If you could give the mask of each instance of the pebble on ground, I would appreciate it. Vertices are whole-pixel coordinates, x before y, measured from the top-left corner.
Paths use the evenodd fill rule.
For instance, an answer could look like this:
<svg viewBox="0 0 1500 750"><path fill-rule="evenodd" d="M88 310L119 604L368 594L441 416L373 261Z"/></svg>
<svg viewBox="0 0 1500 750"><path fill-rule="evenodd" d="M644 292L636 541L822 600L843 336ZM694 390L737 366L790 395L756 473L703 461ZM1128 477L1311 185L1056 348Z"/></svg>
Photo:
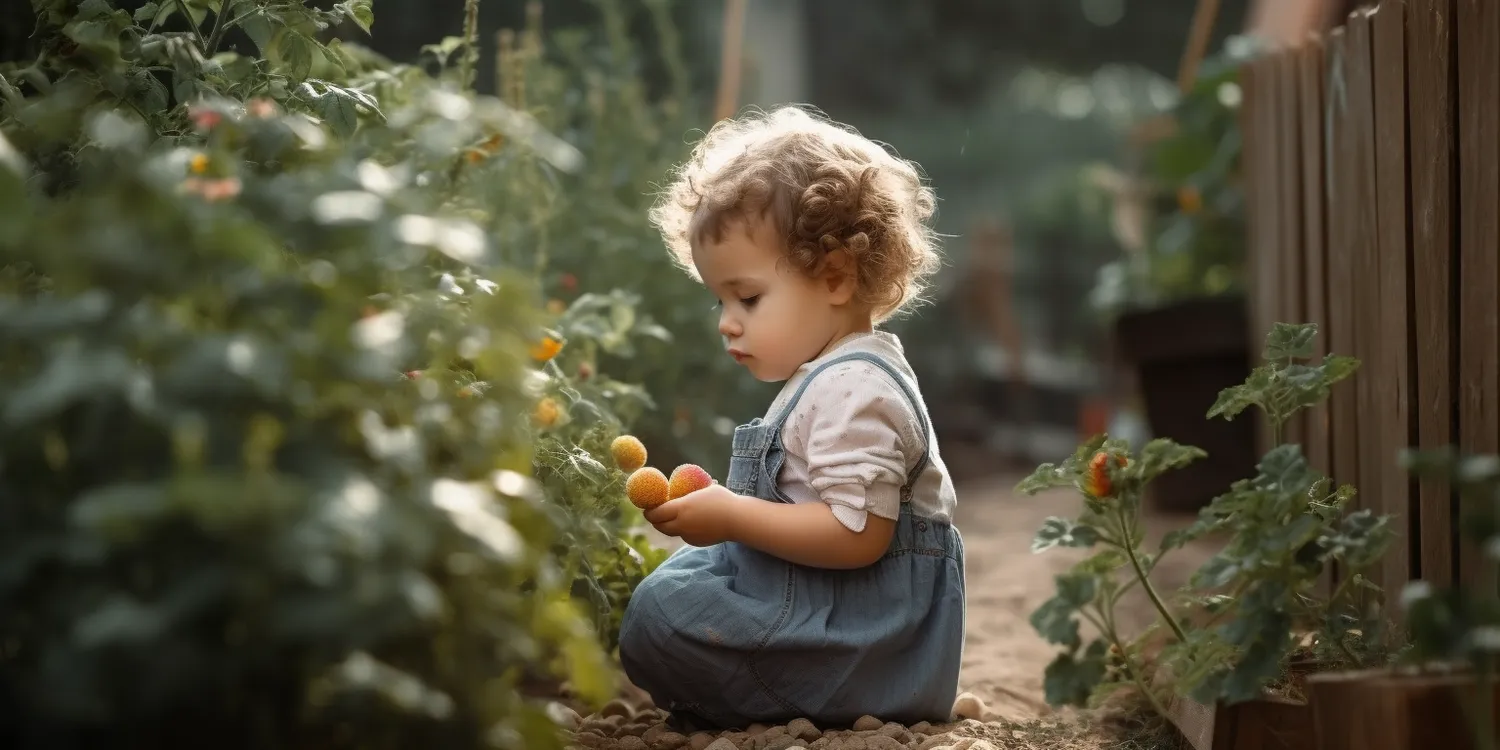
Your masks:
<svg viewBox="0 0 1500 750"><path fill-rule="evenodd" d="M742 730L683 734L668 728L665 713L645 703L636 707L623 698L614 700L586 719L570 708L557 703L550 704L547 711L553 720L573 733L567 748L573 750L999 750L992 742L972 735L972 730L983 723L987 709L982 699L965 692L955 701L953 722L935 725L924 721L910 727L865 715L847 729L820 730L808 719L796 719L785 725L770 726L755 724Z"/></svg>

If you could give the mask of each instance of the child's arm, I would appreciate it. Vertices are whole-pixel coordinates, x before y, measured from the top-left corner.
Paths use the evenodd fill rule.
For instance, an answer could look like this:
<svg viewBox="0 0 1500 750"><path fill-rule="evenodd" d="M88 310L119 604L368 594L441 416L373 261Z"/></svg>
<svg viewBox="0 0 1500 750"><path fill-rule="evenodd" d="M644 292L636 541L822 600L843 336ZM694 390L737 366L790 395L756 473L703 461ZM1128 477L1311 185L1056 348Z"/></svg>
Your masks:
<svg viewBox="0 0 1500 750"><path fill-rule="evenodd" d="M822 502L799 503L776 503L738 495L716 484L650 510L644 516L662 533L679 537L696 546L705 546L723 541L736 541L793 563L823 568L852 569L872 564L886 552L895 529L895 521L870 514L861 532L851 531L834 516L830 506Z"/></svg>

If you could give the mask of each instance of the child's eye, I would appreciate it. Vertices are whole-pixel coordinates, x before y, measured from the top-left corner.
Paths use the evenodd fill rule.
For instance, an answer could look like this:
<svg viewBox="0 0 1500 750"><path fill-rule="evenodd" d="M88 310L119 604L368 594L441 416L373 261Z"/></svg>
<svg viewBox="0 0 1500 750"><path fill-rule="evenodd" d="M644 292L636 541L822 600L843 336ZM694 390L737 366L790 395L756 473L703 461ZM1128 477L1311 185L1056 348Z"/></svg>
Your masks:
<svg viewBox="0 0 1500 750"><path fill-rule="evenodd" d="M758 302L760 295L754 295L749 297L740 299L742 304L747 307L752 307Z"/></svg>

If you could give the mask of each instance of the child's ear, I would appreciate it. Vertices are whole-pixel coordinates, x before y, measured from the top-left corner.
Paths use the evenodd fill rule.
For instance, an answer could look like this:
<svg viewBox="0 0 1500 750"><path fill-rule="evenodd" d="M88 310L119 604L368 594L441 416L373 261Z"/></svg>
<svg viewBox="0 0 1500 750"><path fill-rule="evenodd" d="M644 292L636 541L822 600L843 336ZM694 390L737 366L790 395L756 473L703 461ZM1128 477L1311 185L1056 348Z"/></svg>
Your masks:
<svg viewBox="0 0 1500 750"><path fill-rule="evenodd" d="M839 305L846 304L854 298L858 282L856 268L852 257L846 249L840 248L828 252L824 258L822 278L832 298L833 303Z"/></svg>

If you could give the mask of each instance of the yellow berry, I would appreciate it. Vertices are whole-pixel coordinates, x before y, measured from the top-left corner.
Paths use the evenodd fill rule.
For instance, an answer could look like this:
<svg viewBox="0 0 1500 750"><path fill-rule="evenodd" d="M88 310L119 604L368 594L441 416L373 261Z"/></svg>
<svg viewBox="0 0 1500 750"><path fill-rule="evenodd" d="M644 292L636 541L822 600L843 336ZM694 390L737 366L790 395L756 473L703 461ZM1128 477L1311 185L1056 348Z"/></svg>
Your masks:
<svg viewBox="0 0 1500 750"><path fill-rule="evenodd" d="M648 454L644 445L637 437L630 435L621 435L612 441L610 447L611 454L617 466L624 471L633 472L645 465Z"/></svg>
<svg viewBox="0 0 1500 750"><path fill-rule="evenodd" d="M533 413L533 418L534 422L543 427L550 427L556 423L560 415L560 408L556 401L550 397L544 397L535 407Z"/></svg>
<svg viewBox="0 0 1500 750"><path fill-rule="evenodd" d="M643 510L649 510L658 506L667 501L669 486L667 478L661 471L653 467L643 467L634 471L628 479L626 487L627 495L634 505Z"/></svg>

